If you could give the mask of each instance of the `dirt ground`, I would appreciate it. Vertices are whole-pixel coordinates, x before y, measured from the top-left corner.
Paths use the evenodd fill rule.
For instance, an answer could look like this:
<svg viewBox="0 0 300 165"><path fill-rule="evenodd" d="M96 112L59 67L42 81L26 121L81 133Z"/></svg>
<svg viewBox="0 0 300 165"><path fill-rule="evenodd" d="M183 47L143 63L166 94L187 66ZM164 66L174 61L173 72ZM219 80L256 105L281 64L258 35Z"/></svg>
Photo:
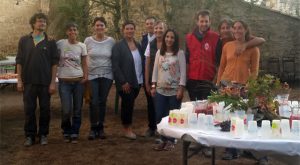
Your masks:
<svg viewBox="0 0 300 165"><path fill-rule="evenodd" d="M83 164L118 165L162 165L169 164L176 165L181 164L182 156L181 157L182 145L180 139L175 149L176 150L159 152L151 150L154 145L154 138L145 138L141 136L147 128L147 120L146 103L143 90L140 91L140 95L137 99L134 112L133 127L138 136L137 140L133 141L124 138L120 119L120 112L115 115L114 108L115 88L113 86L110 92L108 103L108 107L105 124L105 131L108 136L107 139L90 141L87 138L89 131L88 106L84 104L82 123L80 135L80 139L78 144L64 143L61 132L60 123L60 102L58 94L54 95L51 100L51 105L52 109L51 113L50 132L48 137L49 143L46 147L38 144L28 148L23 146L24 138L23 126L24 122L24 116L22 98L22 94L18 93L11 86L0 90L0 119L1 123L0 136L0 164L6 165L7 164ZM224 150L223 148L216 148L217 154L216 165L242 164L247 165L256 164L255 160L243 156L236 160L230 161L225 161L221 160L221 156ZM189 159L189 164L194 165L203 165L210 164L210 159L199 154ZM300 100L300 88L293 90L290 98L293 100ZM271 160L271 164L281 164ZM185 95L185 100L188 98Z"/></svg>

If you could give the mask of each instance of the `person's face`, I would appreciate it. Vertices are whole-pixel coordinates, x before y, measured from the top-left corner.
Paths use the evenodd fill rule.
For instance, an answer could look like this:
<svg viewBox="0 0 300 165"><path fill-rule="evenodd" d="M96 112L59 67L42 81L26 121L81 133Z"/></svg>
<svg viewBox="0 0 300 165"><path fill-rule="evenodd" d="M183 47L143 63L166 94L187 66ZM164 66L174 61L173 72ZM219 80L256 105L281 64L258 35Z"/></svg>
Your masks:
<svg viewBox="0 0 300 165"><path fill-rule="evenodd" d="M169 31L169 33L168 31L165 37L165 41L167 48L172 48L173 45L175 41L175 36L173 32Z"/></svg>
<svg viewBox="0 0 300 165"><path fill-rule="evenodd" d="M233 27L233 33L236 40L245 40L246 29L244 27L240 22L236 22Z"/></svg>
<svg viewBox="0 0 300 165"><path fill-rule="evenodd" d="M33 25L33 29L39 31L45 31L46 29L47 22L46 21L44 18L37 18L35 23Z"/></svg>
<svg viewBox="0 0 300 165"><path fill-rule="evenodd" d="M69 39L74 40L78 39L77 38L78 33L78 29L75 27L70 27L67 31L66 33Z"/></svg>
<svg viewBox="0 0 300 165"><path fill-rule="evenodd" d="M220 30L220 31L221 38L229 37L227 36L231 34L229 33L232 33L232 28L233 27L229 26L229 24L225 22L223 23L222 24Z"/></svg>
<svg viewBox="0 0 300 165"><path fill-rule="evenodd" d="M106 27L104 23L100 21L96 21L94 26L94 30L96 34L104 34L105 32Z"/></svg>
<svg viewBox="0 0 300 165"><path fill-rule="evenodd" d="M124 27L123 31L124 37L127 38L133 38L134 37L135 29L134 25L130 24L128 24Z"/></svg>
<svg viewBox="0 0 300 165"><path fill-rule="evenodd" d="M209 17L210 16L205 16L199 15L197 23L198 26L200 31L202 32L206 32L209 28L211 23Z"/></svg>
<svg viewBox="0 0 300 165"><path fill-rule="evenodd" d="M146 28L147 32L152 34L154 31L154 24L155 20L153 19L147 19L145 23Z"/></svg>
<svg viewBox="0 0 300 165"><path fill-rule="evenodd" d="M157 38L162 38L163 35L166 29L165 28L163 25L163 23L160 23L155 26L154 27L154 33Z"/></svg>

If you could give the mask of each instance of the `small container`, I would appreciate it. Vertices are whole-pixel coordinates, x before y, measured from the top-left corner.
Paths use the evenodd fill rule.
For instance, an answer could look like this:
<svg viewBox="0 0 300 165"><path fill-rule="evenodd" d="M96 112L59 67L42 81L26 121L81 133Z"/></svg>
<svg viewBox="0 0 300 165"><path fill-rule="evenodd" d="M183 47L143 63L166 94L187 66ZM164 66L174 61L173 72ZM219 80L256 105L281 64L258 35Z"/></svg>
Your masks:
<svg viewBox="0 0 300 165"><path fill-rule="evenodd" d="M280 135L280 120L273 120L272 123L272 136L277 137L281 136Z"/></svg>

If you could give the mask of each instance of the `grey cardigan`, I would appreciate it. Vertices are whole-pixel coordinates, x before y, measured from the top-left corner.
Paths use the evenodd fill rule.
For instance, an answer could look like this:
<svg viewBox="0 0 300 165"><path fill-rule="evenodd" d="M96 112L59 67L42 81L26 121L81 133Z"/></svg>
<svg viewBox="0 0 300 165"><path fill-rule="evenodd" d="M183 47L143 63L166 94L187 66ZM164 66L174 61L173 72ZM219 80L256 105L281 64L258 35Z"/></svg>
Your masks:
<svg viewBox="0 0 300 165"><path fill-rule="evenodd" d="M131 86L133 88L139 88L139 85L137 80L136 75L133 57L131 51L128 46L127 42L124 38L114 45L114 46L112 50L112 65L113 73L117 89L118 91L122 90L122 85L124 85L127 81ZM144 72L144 56L141 50L141 45L136 42L135 41L136 47L138 48L141 58L142 62L143 74Z"/></svg>

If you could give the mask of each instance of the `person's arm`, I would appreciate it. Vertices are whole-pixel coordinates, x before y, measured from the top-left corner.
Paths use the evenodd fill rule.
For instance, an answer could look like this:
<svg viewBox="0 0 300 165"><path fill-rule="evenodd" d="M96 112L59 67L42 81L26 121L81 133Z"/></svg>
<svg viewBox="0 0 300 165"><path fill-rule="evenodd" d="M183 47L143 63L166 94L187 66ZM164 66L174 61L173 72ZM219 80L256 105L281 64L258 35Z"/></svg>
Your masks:
<svg viewBox="0 0 300 165"><path fill-rule="evenodd" d="M182 100L182 99L184 95L184 88L186 85L186 63L185 56L183 51L181 51L178 53L179 65L180 73L180 77L179 88L177 92L177 96L176 96L178 100Z"/></svg>
<svg viewBox="0 0 300 165"><path fill-rule="evenodd" d="M221 39L218 39L218 41L216 47L215 58L216 56L215 60L216 58L215 65L215 73L213 81L213 82L215 85L217 80L219 67L222 56L222 43Z"/></svg>
<svg viewBox="0 0 300 165"><path fill-rule="evenodd" d="M251 60L250 73L250 78L252 78L256 79L258 75L259 66L260 52L258 48L257 47L251 56Z"/></svg>
<svg viewBox="0 0 300 165"><path fill-rule="evenodd" d="M82 83L85 83L88 79L88 65L87 64L88 56L86 55L87 56L82 56L81 59L82 63L83 77Z"/></svg>
<svg viewBox="0 0 300 165"><path fill-rule="evenodd" d="M189 66L189 59L190 53L187 45L187 41L186 40L185 47L185 54L186 68L186 76L188 76Z"/></svg>
<svg viewBox="0 0 300 165"><path fill-rule="evenodd" d="M146 57L145 70L145 84L146 90L149 94L151 91L151 86L149 82L150 82L149 79L150 75L149 77L150 72L149 74L150 70L149 72L150 68L150 57Z"/></svg>
<svg viewBox="0 0 300 165"><path fill-rule="evenodd" d="M156 92L156 87L157 81L158 79L158 68L159 62L160 50L158 50L155 57L155 60L153 68L152 79L152 85L156 86L154 87L153 89L151 86L151 93L152 97L154 97Z"/></svg>
<svg viewBox="0 0 300 165"><path fill-rule="evenodd" d="M151 93L151 86L149 82L150 82L149 77L150 77L149 73L150 75L150 44L148 44L144 54L146 58L145 63L145 84L146 90L150 95Z"/></svg>
<svg viewBox="0 0 300 165"><path fill-rule="evenodd" d="M22 75L22 65L21 64L17 64L17 89L20 93L21 92L24 90L23 82L22 81L22 77L21 79Z"/></svg>
<svg viewBox="0 0 300 165"><path fill-rule="evenodd" d="M251 36L251 39L243 44L239 44L236 48L235 53L235 55L240 55L241 53L247 49L255 47L260 46L264 43L265 43L265 39L260 37Z"/></svg>
<svg viewBox="0 0 300 165"><path fill-rule="evenodd" d="M120 67L121 63L126 61L122 61L123 57L122 59L121 53L119 49L120 49L121 43L114 45L113 49L112 50L112 67L115 81L121 85L124 93L130 93L130 85L126 80L123 73L122 69ZM124 53L126 53L125 51Z"/></svg>
<svg viewBox="0 0 300 165"><path fill-rule="evenodd" d="M81 58L82 65L83 75L83 83L87 81L88 79L88 59L87 48L85 44L83 44L83 50Z"/></svg>
<svg viewBox="0 0 300 165"><path fill-rule="evenodd" d="M218 69L217 78L216 84L219 85L220 85L221 78L227 64L227 59L226 55L227 57L226 45L225 45L222 51L221 60L220 65Z"/></svg>
<svg viewBox="0 0 300 165"><path fill-rule="evenodd" d="M51 77L51 81L49 87L49 93L51 94L55 93L56 87L56 81L57 67L59 60L60 56L58 51L57 46L54 40L51 40L50 43L52 48L51 51L52 58L51 61L51 73L52 73Z"/></svg>
<svg viewBox="0 0 300 165"><path fill-rule="evenodd" d="M23 58L24 54L23 56L22 43L22 39L20 39L19 42L18 46L18 50L16 58L17 75L17 89L20 93L21 92L25 89L24 88L22 80L22 68Z"/></svg>
<svg viewBox="0 0 300 165"><path fill-rule="evenodd" d="M56 81L56 77L57 69L57 64L53 65L52 64L51 71L52 73L51 78L51 82L49 88L49 92L50 94L54 94L56 90L56 83L55 85Z"/></svg>

